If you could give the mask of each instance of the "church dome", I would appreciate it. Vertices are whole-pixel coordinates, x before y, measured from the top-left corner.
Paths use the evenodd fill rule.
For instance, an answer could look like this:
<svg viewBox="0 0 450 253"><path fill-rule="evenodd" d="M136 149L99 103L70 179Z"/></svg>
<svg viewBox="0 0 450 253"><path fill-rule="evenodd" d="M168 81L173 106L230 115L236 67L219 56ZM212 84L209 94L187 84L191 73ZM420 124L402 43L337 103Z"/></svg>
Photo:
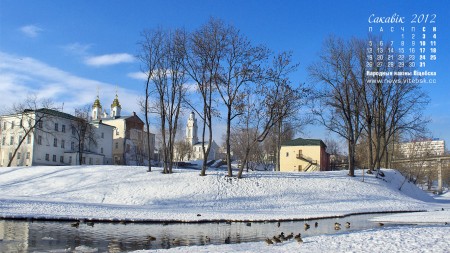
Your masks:
<svg viewBox="0 0 450 253"><path fill-rule="evenodd" d="M116 94L115 100L114 98L112 105L111 103L111 107L116 107L121 108L121 106L118 99L118 95Z"/></svg>
<svg viewBox="0 0 450 253"><path fill-rule="evenodd" d="M95 101L94 100L93 108L102 108L101 104L100 103L99 97L97 94L97 97Z"/></svg>

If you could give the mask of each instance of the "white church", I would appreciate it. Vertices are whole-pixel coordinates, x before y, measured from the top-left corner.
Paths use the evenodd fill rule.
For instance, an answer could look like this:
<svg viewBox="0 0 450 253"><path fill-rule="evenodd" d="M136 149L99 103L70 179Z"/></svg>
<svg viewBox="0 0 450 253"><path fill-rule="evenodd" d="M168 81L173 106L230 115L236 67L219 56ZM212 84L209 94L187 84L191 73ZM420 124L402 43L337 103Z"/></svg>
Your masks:
<svg viewBox="0 0 450 253"><path fill-rule="evenodd" d="M191 112L187 121L186 130L186 136L185 140L192 148L192 152L191 159L196 160L203 160L202 142L199 142L197 133L198 131L197 120L195 117L195 113ZM219 153L219 147L213 139L211 147L207 160L212 160L219 159L218 155ZM205 149L207 149L209 145L209 143L205 143Z"/></svg>

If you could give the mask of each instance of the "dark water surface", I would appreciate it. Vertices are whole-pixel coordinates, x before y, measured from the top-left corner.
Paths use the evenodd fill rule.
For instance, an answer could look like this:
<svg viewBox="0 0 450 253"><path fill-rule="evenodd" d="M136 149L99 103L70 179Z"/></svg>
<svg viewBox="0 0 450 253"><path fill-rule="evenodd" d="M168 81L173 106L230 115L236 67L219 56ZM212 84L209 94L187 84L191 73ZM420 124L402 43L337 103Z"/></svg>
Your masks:
<svg viewBox="0 0 450 253"><path fill-rule="evenodd" d="M263 241L266 237L272 237L283 232L287 235L292 232L296 234L302 233L302 237L325 234L330 234L356 231L378 227L380 224L367 220L381 214L370 214L366 215L355 215L342 218L334 218L305 221L311 226L305 231L304 221L286 222L256 222L248 223L244 222L220 223L188 223L164 224L130 223L125 224L115 223L98 223L92 224L80 223L78 227L73 227L71 222L37 221L0 220L0 252L70 252L74 251L81 252L120 252L147 249L169 248L173 247L212 244L223 244L228 237L231 243ZM335 221L342 224L341 230L335 230L334 225ZM344 226L347 221L351 223L350 229ZM319 222L316 228L314 223Z"/></svg>

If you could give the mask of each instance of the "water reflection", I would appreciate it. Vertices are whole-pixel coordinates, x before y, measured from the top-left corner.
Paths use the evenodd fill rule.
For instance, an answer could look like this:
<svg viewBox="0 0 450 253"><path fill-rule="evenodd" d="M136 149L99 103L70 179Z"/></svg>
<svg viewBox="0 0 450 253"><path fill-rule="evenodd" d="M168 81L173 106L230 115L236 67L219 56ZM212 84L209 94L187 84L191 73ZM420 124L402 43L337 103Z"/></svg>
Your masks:
<svg viewBox="0 0 450 253"><path fill-rule="evenodd" d="M289 222L266 222L254 222L250 223L244 222L188 224L154 224L132 223L125 224L113 223L100 223L90 224L81 222L78 228L71 226L71 222L36 222L4 220L0 221L0 252L24 252L37 251L41 252L56 251L71 251L76 249L86 251L93 250L103 252L117 252L146 249L168 248L182 246L247 242L262 241L267 238L284 232L285 235L302 233L302 237L325 234L340 233L378 227L378 223L368 221L375 215L356 215L351 217ZM340 231L335 229L335 222L342 223ZM305 222L310 225L309 230L304 226ZM346 222L350 222L349 228L344 227Z"/></svg>

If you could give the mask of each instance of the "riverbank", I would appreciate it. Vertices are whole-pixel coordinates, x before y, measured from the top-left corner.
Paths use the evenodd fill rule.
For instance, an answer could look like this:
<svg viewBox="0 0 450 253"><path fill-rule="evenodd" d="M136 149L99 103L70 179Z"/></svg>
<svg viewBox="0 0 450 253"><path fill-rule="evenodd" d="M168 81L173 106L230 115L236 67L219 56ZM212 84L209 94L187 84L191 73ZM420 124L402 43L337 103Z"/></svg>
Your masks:
<svg viewBox="0 0 450 253"><path fill-rule="evenodd" d="M242 179L228 178L223 170L208 171L208 175L204 177L198 176L199 171L181 169L170 175L162 174L160 168L154 168L153 172L147 173L145 167L113 166L83 166L49 167L36 167L6 168L1 170L0 181L0 217L7 218L36 219L118 221L159 222L253 221L284 220L297 220L327 217L336 217L359 213L435 210L446 204L435 202L432 198L412 184L407 182L399 189L404 180L398 172L393 170L384 170L386 177L379 179L372 175L364 175L364 183L361 171L356 171L356 177L348 177L345 171L302 173L250 172Z"/></svg>

